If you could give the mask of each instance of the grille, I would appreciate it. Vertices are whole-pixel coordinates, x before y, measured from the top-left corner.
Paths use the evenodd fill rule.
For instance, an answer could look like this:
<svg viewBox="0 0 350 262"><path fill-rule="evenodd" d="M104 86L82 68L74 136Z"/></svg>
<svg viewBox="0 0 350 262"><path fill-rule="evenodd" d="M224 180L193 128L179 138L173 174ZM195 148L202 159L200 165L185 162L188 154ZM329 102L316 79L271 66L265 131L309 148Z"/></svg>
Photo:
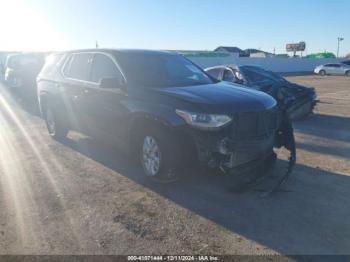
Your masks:
<svg viewBox="0 0 350 262"><path fill-rule="evenodd" d="M245 138L252 138L256 137L267 136L275 131L276 131L278 123L278 114L276 108L262 112L246 113L239 113L234 116L234 123L232 126L233 130L232 131L234 138L238 139Z"/></svg>

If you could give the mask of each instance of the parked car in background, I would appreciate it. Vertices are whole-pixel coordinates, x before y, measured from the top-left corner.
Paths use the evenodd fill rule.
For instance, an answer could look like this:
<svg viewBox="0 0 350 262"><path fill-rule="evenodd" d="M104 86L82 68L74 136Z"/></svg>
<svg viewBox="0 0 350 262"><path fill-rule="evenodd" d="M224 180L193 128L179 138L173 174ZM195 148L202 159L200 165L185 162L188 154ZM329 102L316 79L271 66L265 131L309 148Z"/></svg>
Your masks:
<svg viewBox="0 0 350 262"><path fill-rule="evenodd" d="M211 76L220 81L225 81L240 84L251 89L253 89L265 92L272 96L278 101L283 102L289 115L290 119L294 120L302 118L312 113L313 109L317 102L317 96L314 88L305 87L288 81L281 76L273 72L257 66L248 66L229 65L225 66L217 66L204 69Z"/></svg>
<svg viewBox="0 0 350 262"><path fill-rule="evenodd" d="M0 54L0 82L4 81L6 66L6 61L8 56L12 54L17 54L14 52L1 51Z"/></svg>
<svg viewBox="0 0 350 262"><path fill-rule="evenodd" d="M343 61L342 63L347 65L350 66L350 60L345 60L347 61Z"/></svg>
<svg viewBox="0 0 350 262"><path fill-rule="evenodd" d="M45 62L46 53L22 53L20 54L12 54L8 56L6 61L5 68L5 83L11 88L29 95L36 95L36 78L43 66Z"/></svg>
<svg viewBox="0 0 350 262"><path fill-rule="evenodd" d="M278 122L276 110L276 101L269 95L235 85L219 82L211 78L201 69L183 56L171 52L136 50L123 50L94 49L67 52L51 55L37 79L39 105L50 136L59 139L65 137L69 130L73 129L95 137L100 137L130 153L143 168L145 174L158 180L172 180L176 170L187 166L188 163L197 161L215 168L226 168L237 171L249 168L260 168L274 157L273 148Z"/></svg>
<svg viewBox="0 0 350 262"><path fill-rule="evenodd" d="M314 73L324 76L327 75L343 75L350 76L350 67L348 64L344 63L332 63L328 64L322 65L316 67L314 71Z"/></svg>

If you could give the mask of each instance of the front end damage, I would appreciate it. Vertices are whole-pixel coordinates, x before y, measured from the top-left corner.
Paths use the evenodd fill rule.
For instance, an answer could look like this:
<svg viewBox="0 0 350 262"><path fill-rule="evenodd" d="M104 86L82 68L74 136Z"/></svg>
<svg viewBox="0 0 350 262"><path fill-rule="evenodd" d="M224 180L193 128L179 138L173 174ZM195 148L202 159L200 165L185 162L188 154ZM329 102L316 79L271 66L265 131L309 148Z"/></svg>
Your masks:
<svg viewBox="0 0 350 262"><path fill-rule="evenodd" d="M273 168L277 156L274 151L274 148L286 147L290 153L288 167L285 171L281 179L273 189L269 190L269 194L273 192L287 179L293 168L295 161L295 147L293 129L287 113L283 113L280 109L275 108L264 112L246 113L241 113L234 115L232 123L219 131L213 132L207 132L195 131L192 135L195 142L198 158L200 162L207 165L211 168L218 170L227 175L243 175L254 172L266 173Z"/></svg>
<svg viewBox="0 0 350 262"><path fill-rule="evenodd" d="M199 161L203 163L207 163L210 167L219 169L226 172L234 170L238 171L242 168L247 165L251 166L264 160L268 157L273 155L273 147L280 117L276 108L262 112L244 113L239 113L232 116L233 120L231 124L218 131L211 132L193 131L192 136L195 142Z"/></svg>

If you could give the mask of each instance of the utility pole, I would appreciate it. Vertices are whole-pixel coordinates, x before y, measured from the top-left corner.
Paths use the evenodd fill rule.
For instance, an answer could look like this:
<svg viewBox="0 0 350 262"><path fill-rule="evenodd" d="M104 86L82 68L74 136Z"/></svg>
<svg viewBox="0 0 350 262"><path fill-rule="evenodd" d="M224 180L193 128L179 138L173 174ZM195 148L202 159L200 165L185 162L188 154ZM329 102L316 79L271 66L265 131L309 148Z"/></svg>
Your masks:
<svg viewBox="0 0 350 262"><path fill-rule="evenodd" d="M338 40L337 53L337 58L339 58L339 54L340 42L344 40L344 38L342 37L338 37L337 40Z"/></svg>

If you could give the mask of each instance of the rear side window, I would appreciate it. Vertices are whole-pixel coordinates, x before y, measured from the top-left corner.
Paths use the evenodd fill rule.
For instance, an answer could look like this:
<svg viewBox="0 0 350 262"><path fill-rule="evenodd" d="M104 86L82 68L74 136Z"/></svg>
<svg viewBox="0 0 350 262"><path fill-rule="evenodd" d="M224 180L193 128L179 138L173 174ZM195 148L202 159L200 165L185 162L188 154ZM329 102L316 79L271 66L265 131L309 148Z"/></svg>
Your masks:
<svg viewBox="0 0 350 262"><path fill-rule="evenodd" d="M80 53L78 54L74 54L70 57L65 66L63 70L64 73L66 77L74 79L82 80L87 81L89 80L90 69L92 60L92 54L88 53Z"/></svg>
<svg viewBox="0 0 350 262"><path fill-rule="evenodd" d="M122 75L116 65L111 58L103 54L95 54L94 57L91 72L91 76L90 81L98 83L104 78L115 78L122 79Z"/></svg>
<svg viewBox="0 0 350 262"><path fill-rule="evenodd" d="M324 66L329 67L340 67L340 65L338 64L327 64Z"/></svg>

